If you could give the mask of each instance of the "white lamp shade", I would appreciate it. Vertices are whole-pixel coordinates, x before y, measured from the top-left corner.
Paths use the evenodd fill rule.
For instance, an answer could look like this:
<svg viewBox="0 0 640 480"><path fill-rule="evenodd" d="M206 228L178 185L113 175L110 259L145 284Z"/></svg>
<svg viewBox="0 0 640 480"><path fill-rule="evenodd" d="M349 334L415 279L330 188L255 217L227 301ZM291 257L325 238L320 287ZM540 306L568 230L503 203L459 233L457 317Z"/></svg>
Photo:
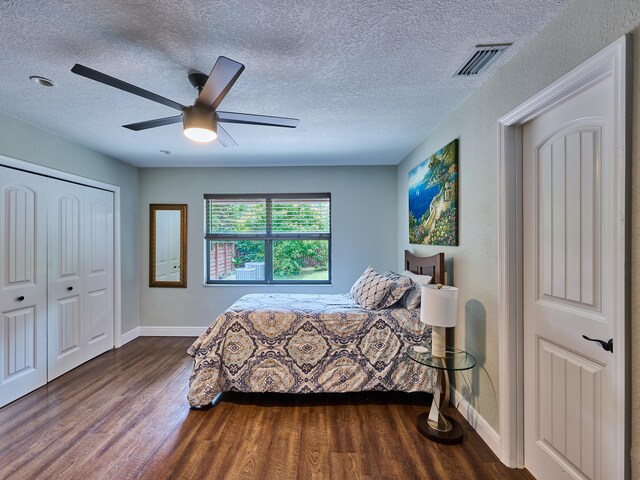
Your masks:
<svg viewBox="0 0 640 480"><path fill-rule="evenodd" d="M443 286L439 288L435 285L425 285L421 287L421 322L434 326L445 327L454 327L457 322L457 309L458 289L450 286Z"/></svg>

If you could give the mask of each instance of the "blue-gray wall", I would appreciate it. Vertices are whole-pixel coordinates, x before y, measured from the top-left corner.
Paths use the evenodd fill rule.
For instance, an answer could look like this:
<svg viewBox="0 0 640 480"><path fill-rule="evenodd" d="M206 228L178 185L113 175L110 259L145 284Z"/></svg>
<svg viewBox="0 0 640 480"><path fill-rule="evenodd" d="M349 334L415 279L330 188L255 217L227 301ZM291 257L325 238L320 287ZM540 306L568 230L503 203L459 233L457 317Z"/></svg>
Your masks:
<svg viewBox="0 0 640 480"><path fill-rule="evenodd" d="M142 326L207 326L239 297L247 293L271 292L326 293L346 293L368 264L381 271L395 268L397 247L396 166L373 166L369 167L286 167L264 168L161 168L140 170L140 293ZM204 286L203 193L303 193L315 193L328 192L332 193L332 271L333 281L331 286ZM188 231L187 270L188 289L148 288L149 251L148 212L150 203L188 203Z"/></svg>

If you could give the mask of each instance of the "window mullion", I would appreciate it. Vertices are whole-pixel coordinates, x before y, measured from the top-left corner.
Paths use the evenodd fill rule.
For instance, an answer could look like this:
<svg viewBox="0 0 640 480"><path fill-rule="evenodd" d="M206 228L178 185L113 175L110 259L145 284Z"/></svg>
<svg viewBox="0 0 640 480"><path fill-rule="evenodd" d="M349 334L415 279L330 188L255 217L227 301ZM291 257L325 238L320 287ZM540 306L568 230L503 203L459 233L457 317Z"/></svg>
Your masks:
<svg viewBox="0 0 640 480"><path fill-rule="evenodd" d="M268 239L265 242L265 280L268 284L273 282L273 244L272 240Z"/></svg>
<svg viewBox="0 0 640 480"><path fill-rule="evenodd" d="M270 284L273 280L273 242L271 241L272 229L272 202L270 196L265 199L266 203L266 235L267 239L265 241L265 281Z"/></svg>
<svg viewBox="0 0 640 480"><path fill-rule="evenodd" d="M270 237L272 233L272 203L271 198L267 197L265 200L266 204L266 233L267 237Z"/></svg>

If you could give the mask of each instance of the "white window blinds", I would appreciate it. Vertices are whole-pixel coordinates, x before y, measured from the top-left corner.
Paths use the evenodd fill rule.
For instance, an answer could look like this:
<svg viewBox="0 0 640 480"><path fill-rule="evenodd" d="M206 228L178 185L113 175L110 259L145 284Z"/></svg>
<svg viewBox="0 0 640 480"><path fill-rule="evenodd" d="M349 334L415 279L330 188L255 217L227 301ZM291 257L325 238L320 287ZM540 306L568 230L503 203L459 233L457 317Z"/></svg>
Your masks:
<svg viewBox="0 0 640 480"><path fill-rule="evenodd" d="M234 237L239 238L265 237L276 238L329 238L331 233L330 208L330 194L288 195L268 195L252 196L207 194L205 198L205 238L209 239Z"/></svg>
<svg viewBox="0 0 640 480"><path fill-rule="evenodd" d="M270 203L271 223L271 231L275 234L281 233L300 234L305 233L330 234L330 204L328 198L289 199L272 198Z"/></svg>
<svg viewBox="0 0 640 480"><path fill-rule="evenodd" d="M218 199L214 198L205 198L205 212L206 236L223 234L228 235L264 235L267 231L267 220L266 203L265 199L225 198Z"/></svg>

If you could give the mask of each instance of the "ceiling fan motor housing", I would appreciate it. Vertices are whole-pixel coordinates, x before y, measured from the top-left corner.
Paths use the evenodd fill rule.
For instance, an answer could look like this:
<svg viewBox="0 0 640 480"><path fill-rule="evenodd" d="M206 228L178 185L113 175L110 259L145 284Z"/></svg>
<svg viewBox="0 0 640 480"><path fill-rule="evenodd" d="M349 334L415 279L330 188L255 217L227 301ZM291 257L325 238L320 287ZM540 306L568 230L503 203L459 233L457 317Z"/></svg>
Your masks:
<svg viewBox="0 0 640 480"><path fill-rule="evenodd" d="M215 111L209 109L205 107L193 106L187 107L183 110L183 125L184 129L193 128L203 128L217 132L217 120Z"/></svg>

